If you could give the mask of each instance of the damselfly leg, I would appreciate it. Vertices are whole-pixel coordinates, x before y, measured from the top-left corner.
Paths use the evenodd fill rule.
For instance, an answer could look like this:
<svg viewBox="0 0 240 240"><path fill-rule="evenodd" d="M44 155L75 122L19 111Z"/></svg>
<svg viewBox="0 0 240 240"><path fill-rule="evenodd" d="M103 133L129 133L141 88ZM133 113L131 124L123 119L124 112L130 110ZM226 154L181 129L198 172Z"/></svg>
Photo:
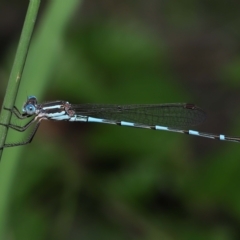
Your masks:
<svg viewBox="0 0 240 240"><path fill-rule="evenodd" d="M42 119L38 119L38 122L28 137L27 140L23 141L22 142L5 144L1 149L8 147L18 146L25 145L31 142L34 136L35 135L40 124L40 120ZM24 125L22 126L11 124L0 124L1 125L8 127L15 130L19 132L23 132L29 128L37 119L35 118L32 119ZM32 115L24 114L23 114L19 111L17 107L14 106L13 109L11 109L4 107L5 110L10 111L11 111L13 115L22 120L27 118L32 117Z"/></svg>
<svg viewBox="0 0 240 240"><path fill-rule="evenodd" d="M4 146L0 148L1 149L8 147L12 147L26 145L30 143L31 143L31 142L33 139L37 131L40 124L40 120L36 125L31 133L26 140L21 142L15 143L4 144Z"/></svg>
<svg viewBox="0 0 240 240"><path fill-rule="evenodd" d="M19 119L25 119L31 117L31 115L24 114L23 115L15 105L13 108L13 109L8 108L4 107L4 111L5 110L12 112L12 114L13 114Z"/></svg>
<svg viewBox="0 0 240 240"><path fill-rule="evenodd" d="M11 124L5 125L7 124L1 124L0 122L0 125L2 125L16 130L22 132L29 128L36 120L34 117L33 119L32 119L24 125L22 126ZM14 106L13 109L5 108L4 106L4 109L10 111L19 119L25 119L33 116L25 114L21 114L19 110Z"/></svg>

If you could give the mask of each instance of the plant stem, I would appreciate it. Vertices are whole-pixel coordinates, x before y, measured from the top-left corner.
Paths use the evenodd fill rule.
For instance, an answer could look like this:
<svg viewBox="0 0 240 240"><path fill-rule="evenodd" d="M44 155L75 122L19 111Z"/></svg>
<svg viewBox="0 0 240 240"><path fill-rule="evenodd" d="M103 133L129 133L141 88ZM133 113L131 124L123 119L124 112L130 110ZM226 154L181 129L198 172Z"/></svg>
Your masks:
<svg viewBox="0 0 240 240"><path fill-rule="evenodd" d="M28 54L27 59L22 76L23 80L20 87L23 91L19 91L17 98L21 99L21 101L26 98L26 91L39 97L40 99L49 87L52 73L64 45L64 35L68 27L73 14L81 3L81 0L71 0L65 1L59 0L49 1L49 2L44 12L34 35L34 38L31 43L31 48ZM6 239L13 236L18 239L19 235L11 235L16 233L14 228L23 222L13 225L14 219L19 219L16 212L12 212L14 201L17 201L14 195L16 188L25 188L26 186L23 179L18 179L19 171L22 171L22 162L32 156L32 160L35 161L34 149L30 147L18 147L14 148L7 148L3 155L4 158L0 164L0 239ZM37 14L37 10L40 0L31 1L31 12ZM9 131L8 134L12 140L20 136L14 131ZM33 25L36 18L31 18L27 17L25 22L31 21ZM13 75L13 82L15 84L17 73L21 71L16 71ZM23 140L28 133L28 132L20 134ZM39 235L36 234L35 239L39 239ZM8 102L6 106L7 107L11 106ZM34 4L36 10L32 9ZM19 107L18 101L15 104ZM33 239L32 237L30 238L23 238L26 239ZM36 216L33 210L32 214ZM29 219L23 219L27 221ZM28 198L27 194L25 197Z"/></svg>
<svg viewBox="0 0 240 240"><path fill-rule="evenodd" d="M11 117L11 112L4 110L4 107L11 108L14 106L18 91L28 51L32 34L34 27L38 11L40 4L40 0L30 0L30 1L23 28L19 43L10 76L6 92L4 99L0 117L0 123L8 125L10 121ZM1 192L5 194L0 198L0 239L4 239L3 236L5 236L7 225L8 220L7 218L8 214L9 196L13 178L10 179L4 183L6 184L1 184ZM8 130L5 126L0 126L0 148L4 145L6 138ZM17 164L12 164L7 168L1 164L1 168L4 168L5 170L1 172L1 179L3 179L3 174L9 176L12 171L12 168ZM2 155L2 150L0 150L0 160ZM13 160L12 158L7 160Z"/></svg>
<svg viewBox="0 0 240 240"><path fill-rule="evenodd" d="M3 124L8 125L10 121L11 117L11 112L4 110L4 106L5 107L12 109L15 103L21 79L21 78L25 63L29 47L33 31L40 3L40 0L30 0L30 1L23 28L20 39L15 58L11 72L8 84L3 103L1 111L0 119L0 123ZM8 129L7 127L0 125L0 148L3 146L6 140ZM4 150L0 150L0 159L1 161L2 151Z"/></svg>

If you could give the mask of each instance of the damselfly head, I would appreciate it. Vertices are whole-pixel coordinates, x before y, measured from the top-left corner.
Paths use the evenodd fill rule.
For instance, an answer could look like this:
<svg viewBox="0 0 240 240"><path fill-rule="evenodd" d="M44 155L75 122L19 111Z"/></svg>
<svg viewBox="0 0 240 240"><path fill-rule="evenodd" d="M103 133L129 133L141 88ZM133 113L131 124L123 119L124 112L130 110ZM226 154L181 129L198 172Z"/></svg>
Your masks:
<svg viewBox="0 0 240 240"><path fill-rule="evenodd" d="M28 104L24 106L22 111L28 115L32 115L35 114L36 110L36 107L32 104Z"/></svg>
<svg viewBox="0 0 240 240"><path fill-rule="evenodd" d="M23 107L22 111L28 115L32 115L36 113L37 99L35 96L29 96L28 95L27 100Z"/></svg>

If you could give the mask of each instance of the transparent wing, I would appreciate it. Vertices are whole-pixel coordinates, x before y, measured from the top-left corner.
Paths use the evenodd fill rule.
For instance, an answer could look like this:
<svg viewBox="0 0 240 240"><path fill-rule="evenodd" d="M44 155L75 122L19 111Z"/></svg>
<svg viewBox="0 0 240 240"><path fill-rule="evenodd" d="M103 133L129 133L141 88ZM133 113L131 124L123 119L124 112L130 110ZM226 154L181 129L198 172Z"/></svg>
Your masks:
<svg viewBox="0 0 240 240"><path fill-rule="evenodd" d="M205 112L201 109L193 104L179 103L172 103L168 104L141 105L108 105L94 104L76 105L72 104L72 109L79 115L88 116L97 118L110 120L118 122L123 121L141 124L146 125L159 125L178 128L181 127L188 127L201 124L205 120L206 116Z"/></svg>

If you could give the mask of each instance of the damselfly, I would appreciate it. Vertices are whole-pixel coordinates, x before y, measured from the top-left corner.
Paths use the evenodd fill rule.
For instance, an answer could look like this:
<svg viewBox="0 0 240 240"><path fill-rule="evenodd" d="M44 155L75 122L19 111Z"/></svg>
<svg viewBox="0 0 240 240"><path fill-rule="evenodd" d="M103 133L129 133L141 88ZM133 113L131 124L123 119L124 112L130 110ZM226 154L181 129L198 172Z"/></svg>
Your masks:
<svg viewBox="0 0 240 240"><path fill-rule="evenodd" d="M15 106L13 109L9 109L18 119L32 118L28 123L23 126L21 126L10 124L6 126L17 131L23 132L27 129L34 123L36 124L26 141L15 143L6 144L2 147L10 147L24 145L30 143L35 135L40 124L41 120L51 120L77 122L90 122L110 124L156 130L161 130L181 133L208 138L236 142L240 142L240 138L228 136L222 134L218 135L210 133L206 133L193 130L184 130L191 126L198 125L204 121L206 116L205 112L200 108L193 104L179 103L162 104L142 105L113 105L107 104L103 105L99 104L71 104L66 101L54 101L38 104L35 96L29 96L22 110L22 114Z"/></svg>

